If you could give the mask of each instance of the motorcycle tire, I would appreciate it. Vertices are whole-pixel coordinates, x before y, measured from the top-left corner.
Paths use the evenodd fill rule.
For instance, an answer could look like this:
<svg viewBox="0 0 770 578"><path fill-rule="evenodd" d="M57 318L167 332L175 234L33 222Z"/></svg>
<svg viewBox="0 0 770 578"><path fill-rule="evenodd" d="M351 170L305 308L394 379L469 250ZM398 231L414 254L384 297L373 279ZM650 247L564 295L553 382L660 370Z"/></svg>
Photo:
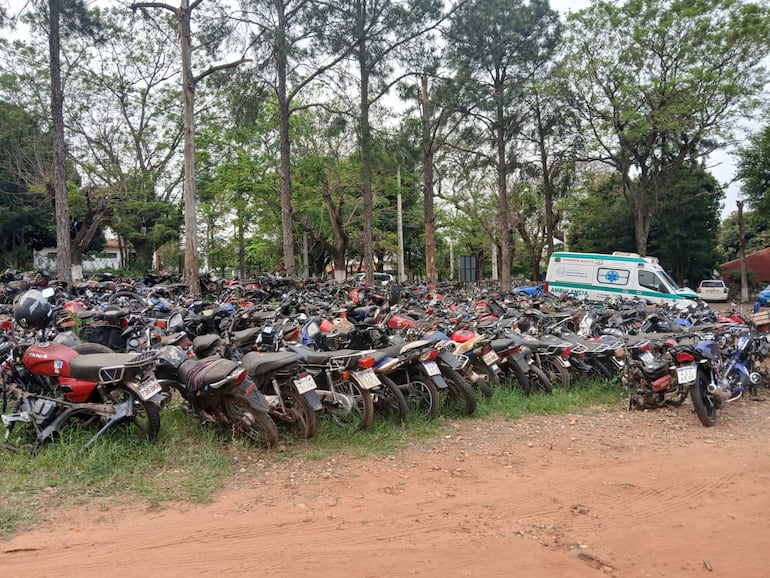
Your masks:
<svg viewBox="0 0 770 578"><path fill-rule="evenodd" d="M269 414L253 406L249 400L240 395L227 395L222 398L224 413L231 422L235 429L260 447L271 448L277 445L279 437L277 427Z"/></svg>
<svg viewBox="0 0 770 578"><path fill-rule="evenodd" d="M604 361L597 358L593 358L590 363L592 367L592 373L597 377L601 379L605 379L610 380L615 376L613 372L609 369Z"/></svg>
<svg viewBox="0 0 770 578"><path fill-rule="evenodd" d="M377 412L387 418L395 418L399 424L404 424L407 418L408 412L408 408L406 398L397 385L388 377L384 375L380 375L379 377L383 387L377 394L377 399L374 407Z"/></svg>
<svg viewBox="0 0 770 578"><path fill-rule="evenodd" d="M94 354L107 353L116 353L111 349L103 344L97 343L87 342L83 342L72 347L72 349L82 355Z"/></svg>
<svg viewBox="0 0 770 578"><path fill-rule="evenodd" d="M318 427L318 420L316 412L300 393L291 389L282 395L284 404L284 410L273 414L275 418L280 424L284 424L290 431L302 439L312 439L316 435Z"/></svg>
<svg viewBox="0 0 770 578"><path fill-rule="evenodd" d="M131 291L118 291L109 297L108 302L109 305L115 305L126 308L133 313L138 313L144 311L147 307L147 303L143 297L136 293Z"/></svg>
<svg viewBox="0 0 770 578"><path fill-rule="evenodd" d="M553 392L552 385L546 373L540 368L535 365L530 365L529 382L529 387L527 394L532 392L543 393L550 396Z"/></svg>
<svg viewBox="0 0 770 578"><path fill-rule="evenodd" d="M344 428L356 427L361 431L367 429L372 423L374 410L372 397L370 392L351 379L347 379L335 384L334 392L319 392L325 412L331 417L334 422Z"/></svg>
<svg viewBox="0 0 770 578"><path fill-rule="evenodd" d="M115 403L120 403L132 398L133 402L134 415L130 417L125 418L124 422L135 430L139 438L145 441L152 441L156 439L160 431L160 425L161 421L160 412L160 407L155 403L151 401L141 400L136 393L127 387L117 386L109 391L109 398Z"/></svg>
<svg viewBox="0 0 770 578"><path fill-rule="evenodd" d="M567 367L565 367L556 361L546 356L540 360L540 367L548 377L552 384L556 384L561 389L565 391L569 390L571 386L571 376Z"/></svg>
<svg viewBox="0 0 770 578"><path fill-rule="evenodd" d="M497 375L483 360L477 359L471 363L472 370L486 379L479 380L473 384L486 398L491 398L493 395L493 387L499 387L500 383L499 377Z"/></svg>
<svg viewBox="0 0 770 578"><path fill-rule="evenodd" d="M440 407L440 396L438 388L430 379L418 374L411 376L407 374L400 374L405 376L405 383L395 381L395 375L393 380L401 390L407 402L408 413L413 414L424 420L433 420L439 415Z"/></svg>
<svg viewBox="0 0 770 578"><path fill-rule="evenodd" d="M476 401L471 384L455 370L447 367L442 367L441 372L447 382L448 387L446 391L446 395L442 405L451 413L457 412L463 415L472 415L476 409Z"/></svg>
<svg viewBox="0 0 770 578"><path fill-rule="evenodd" d="M717 414L717 407L707 390L708 378L706 372L699 369L697 373L696 383L691 386L690 392L691 398L695 412L703 426L708 427L712 427L716 424Z"/></svg>

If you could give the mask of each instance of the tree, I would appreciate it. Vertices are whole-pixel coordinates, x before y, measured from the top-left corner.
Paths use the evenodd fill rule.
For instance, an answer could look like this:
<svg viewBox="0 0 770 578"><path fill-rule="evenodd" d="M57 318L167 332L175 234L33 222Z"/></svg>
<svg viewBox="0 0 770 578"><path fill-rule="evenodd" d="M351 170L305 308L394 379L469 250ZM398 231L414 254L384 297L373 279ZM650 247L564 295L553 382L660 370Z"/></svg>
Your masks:
<svg viewBox="0 0 770 578"><path fill-rule="evenodd" d="M449 35L450 62L456 72L458 83L467 96L467 115L474 125L480 126L481 134L476 135L475 141L479 146L476 153L495 168L498 205L498 223L501 269L501 284L504 290L511 288L511 251L512 227L508 192L509 178L518 162L516 144L527 115L520 105L526 84L536 68L551 58L558 39L560 26L558 14L549 8L547 0L516 1L504 0L474 0L461 4L453 15ZM482 145L482 140L491 145L491 149ZM468 133L464 133L463 142L467 139Z"/></svg>
<svg viewBox="0 0 770 578"><path fill-rule="evenodd" d="M192 69L192 13L204 0L181 0L178 9L162 2L138 2L130 5L132 10L145 10L151 8L160 8L170 12L176 17L176 25L180 46L183 101L184 169L184 202L185 248L184 279L193 297L200 294L197 216L197 196L195 178L195 90L199 82L214 72L235 67L249 60L242 58L228 63L213 66L196 76ZM213 39L221 36L215 33L210 40L212 41L207 47L211 52L218 43Z"/></svg>
<svg viewBox="0 0 770 578"><path fill-rule="evenodd" d="M750 137L747 145L739 149L737 178L743 182L742 192L750 207L753 211L766 214L770 213L770 123Z"/></svg>
<svg viewBox="0 0 770 578"><path fill-rule="evenodd" d="M407 67L410 61L421 56L420 44L429 40L428 33L437 27L442 19L442 3L438 0L406 0L402 2L387 0L340 0L327 14L327 38L331 49L338 53L351 51L359 93L358 116L358 141L361 160L361 175L360 184L363 201L363 265L367 282L373 283L374 255L372 219L374 206L372 183L373 177L373 139L370 115L373 105L389 91L403 76L395 72L395 62Z"/></svg>
<svg viewBox="0 0 770 578"><path fill-rule="evenodd" d="M621 4L600 0L571 17L564 47L563 77L570 87L573 106L585 123L591 139L587 159L607 163L621 176L623 193L633 210L636 251L646 255L651 226L665 204L664 200L681 169L719 147L722 139L728 139L736 118L751 108L753 98L767 82L761 64L770 34L770 9L766 4L729 0L629 0Z"/></svg>

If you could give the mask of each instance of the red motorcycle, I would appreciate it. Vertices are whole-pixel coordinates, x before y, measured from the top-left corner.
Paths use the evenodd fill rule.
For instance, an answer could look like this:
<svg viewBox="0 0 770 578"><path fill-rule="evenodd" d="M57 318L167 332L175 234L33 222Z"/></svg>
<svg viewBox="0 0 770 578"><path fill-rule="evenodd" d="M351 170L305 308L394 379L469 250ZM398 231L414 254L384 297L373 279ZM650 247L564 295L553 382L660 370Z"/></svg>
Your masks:
<svg viewBox="0 0 770 578"><path fill-rule="evenodd" d="M34 449L58 435L72 417L90 423L96 422L102 425L86 444L86 448L108 430L126 424L143 439L154 440L160 431L160 409L168 400L154 374L158 353L150 352L140 355L113 353L93 353L99 346L87 344L73 348L51 341L35 342L28 346L22 340L6 337L0 344L0 375L3 379L0 397L5 446L14 449L27 445ZM14 307L14 318L22 329L39 330L45 328L52 318L52 308L40 291L31 290L21 295ZM28 433L19 424L30 424L34 438L30 440Z"/></svg>

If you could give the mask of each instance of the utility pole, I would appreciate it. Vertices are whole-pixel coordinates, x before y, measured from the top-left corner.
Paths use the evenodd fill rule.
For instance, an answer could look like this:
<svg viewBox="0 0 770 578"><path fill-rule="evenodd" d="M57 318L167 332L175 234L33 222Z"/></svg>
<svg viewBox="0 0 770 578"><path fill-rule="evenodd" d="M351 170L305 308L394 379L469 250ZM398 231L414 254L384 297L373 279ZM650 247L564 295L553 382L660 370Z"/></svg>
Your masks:
<svg viewBox="0 0 770 578"><path fill-rule="evenodd" d="M747 303L749 299L748 294L748 286L746 265L745 244L745 236L743 210L743 201L737 201L739 230L739 247L741 266L741 303Z"/></svg>

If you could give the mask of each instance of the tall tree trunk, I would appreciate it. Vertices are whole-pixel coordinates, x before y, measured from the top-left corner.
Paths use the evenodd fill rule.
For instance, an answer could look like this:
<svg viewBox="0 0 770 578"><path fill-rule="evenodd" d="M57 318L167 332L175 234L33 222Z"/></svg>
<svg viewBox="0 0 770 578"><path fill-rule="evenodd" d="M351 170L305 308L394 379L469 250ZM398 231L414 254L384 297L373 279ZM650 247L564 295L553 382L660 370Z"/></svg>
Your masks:
<svg viewBox="0 0 770 578"><path fill-rule="evenodd" d="M182 66L182 85L184 101L184 202L185 240L184 281L188 286L191 295L195 297L199 296L201 291L199 276L199 264L197 230L197 195L195 179L195 154L194 95L196 82L192 72L191 53L191 37L189 0L181 0L181 5L177 12L179 31Z"/></svg>
<svg viewBox="0 0 770 578"><path fill-rule="evenodd" d="M277 96L279 109L280 163L281 213L284 263L287 275L293 276L295 269L294 245L292 215L292 192L291 187L290 164L291 147L289 131L290 105L287 95L287 73L286 34L287 23L284 0L275 0L274 3L278 20L278 25L275 49L278 85L277 90Z"/></svg>
<svg viewBox="0 0 770 578"><path fill-rule="evenodd" d="M371 285L374 281L373 250L373 202L372 179L372 158L371 128L369 122L369 72L366 65L366 44L362 41L359 51L359 62L361 81L361 99L360 140L362 164L362 180L361 185L364 204L363 225L363 261L362 265L366 275L366 282Z"/></svg>
<svg viewBox="0 0 770 578"><path fill-rule="evenodd" d="M51 92L51 109L53 129L53 177L55 217L57 230L57 275L59 279L65 281L71 286L72 280L72 256L70 248L70 212L67 193L66 170L66 157L64 139L63 100L63 91L61 77L60 50L60 16L61 0L49 0L50 25L49 44L49 57Z"/></svg>
<svg viewBox="0 0 770 578"><path fill-rule="evenodd" d="M506 291L511 289L511 232L507 191L507 172L504 110L498 98L496 118L497 127L496 136L499 217L500 243L500 263L501 289Z"/></svg>
<svg viewBox="0 0 770 578"><path fill-rule="evenodd" d="M432 107L430 102L427 75L421 75L422 124L423 185L424 205L426 278L429 283L437 282L435 259L435 225L433 183L434 177L433 168L433 149L430 131L430 121L432 114Z"/></svg>

